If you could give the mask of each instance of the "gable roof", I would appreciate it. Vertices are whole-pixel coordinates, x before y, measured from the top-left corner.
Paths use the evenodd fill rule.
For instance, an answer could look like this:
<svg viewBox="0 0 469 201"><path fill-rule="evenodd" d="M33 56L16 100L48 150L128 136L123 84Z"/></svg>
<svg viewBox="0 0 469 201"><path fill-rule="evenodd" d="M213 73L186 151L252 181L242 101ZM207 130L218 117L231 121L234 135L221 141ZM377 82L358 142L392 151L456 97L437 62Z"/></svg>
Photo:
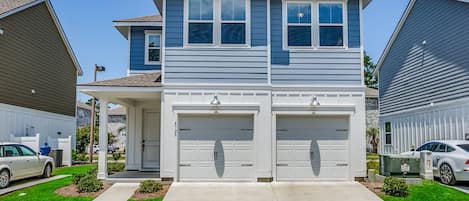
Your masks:
<svg viewBox="0 0 469 201"><path fill-rule="evenodd" d="M0 0L0 19L10 16L27 9L42 3L45 3L52 18L54 22L66 48L68 53L72 60L77 72L78 76L84 75L81 67L66 36L54 10L49 0Z"/></svg>
<svg viewBox="0 0 469 201"><path fill-rule="evenodd" d="M378 90L374 88L367 87L365 90L365 96L368 98L377 98L378 96Z"/></svg>
<svg viewBox="0 0 469 201"><path fill-rule="evenodd" d="M131 26L162 26L162 19L161 15L151 15L149 16L145 16L133 18L116 20L113 21L115 27L124 37L128 39L129 32Z"/></svg>
<svg viewBox="0 0 469 201"><path fill-rule="evenodd" d="M86 104L87 103L80 102L82 101L77 101L76 103L76 107L79 108L81 108L87 110L91 110L91 106Z"/></svg>
<svg viewBox="0 0 469 201"><path fill-rule="evenodd" d="M114 108L109 110L108 112L108 116L126 115L126 108L124 107L119 106L119 107Z"/></svg>
<svg viewBox="0 0 469 201"><path fill-rule="evenodd" d="M396 27L381 56L378 62L377 67L374 73L376 75L378 75L381 68L389 52L397 38L407 19L409 15L413 9L415 4L417 0L410 0L399 22ZM469 0L456 0L465 3L469 3Z"/></svg>
<svg viewBox="0 0 469 201"><path fill-rule="evenodd" d="M79 86L96 86L117 87L160 87L161 85L161 74L159 73L147 73L149 74L138 75L121 78L107 80L88 83L82 84L77 85Z"/></svg>

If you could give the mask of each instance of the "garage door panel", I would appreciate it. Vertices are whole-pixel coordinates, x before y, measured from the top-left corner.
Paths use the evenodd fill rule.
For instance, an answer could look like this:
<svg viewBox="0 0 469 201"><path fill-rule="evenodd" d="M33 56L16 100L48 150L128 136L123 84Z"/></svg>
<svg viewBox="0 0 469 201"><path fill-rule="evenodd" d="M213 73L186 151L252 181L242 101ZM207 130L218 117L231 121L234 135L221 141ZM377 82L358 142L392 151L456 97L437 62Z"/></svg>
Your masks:
<svg viewBox="0 0 469 201"><path fill-rule="evenodd" d="M254 159L253 155L253 121L252 116L192 116L180 118L180 129L185 131L184 136L180 138L180 164L180 181L195 181L236 180L252 180Z"/></svg>
<svg viewBox="0 0 469 201"><path fill-rule="evenodd" d="M277 120L277 180L298 180L302 181L313 180L346 180L348 177L349 145L348 132L348 122L347 118L337 117L279 117Z"/></svg>

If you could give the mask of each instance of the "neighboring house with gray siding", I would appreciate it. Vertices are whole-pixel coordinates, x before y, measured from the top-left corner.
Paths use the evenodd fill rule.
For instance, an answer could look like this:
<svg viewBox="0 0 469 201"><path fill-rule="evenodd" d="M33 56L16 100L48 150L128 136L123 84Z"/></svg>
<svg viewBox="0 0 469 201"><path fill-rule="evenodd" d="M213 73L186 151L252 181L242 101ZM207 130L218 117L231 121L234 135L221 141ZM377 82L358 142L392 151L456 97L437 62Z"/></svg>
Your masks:
<svg viewBox="0 0 469 201"><path fill-rule="evenodd" d="M10 141L10 135L19 136L29 136L40 133L42 145L48 136L54 138L59 137L75 136L76 123L75 116L76 88L77 76L83 74L51 5L48 0L0 0L0 7L0 110L0 141Z"/></svg>
<svg viewBox="0 0 469 201"><path fill-rule="evenodd" d="M380 153L397 153L410 150L412 148L430 140L461 140L467 137L469 130L469 39L469 0L411 0L405 12L385 50L378 64L380 116L381 140Z"/></svg>
<svg viewBox="0 0 469 201"><path fill-rule="evenodd" d="M125 151L126 143L126 137L127 133L126 128L126 111L125 107L118 106L118 107L109 110L108 115L108 132L113 133L111 134L115 136L115 141L112 145L113 147L123 151L124 149Z"/></svg>
<svg viewBox="0 0 469 201"><path fill-rule="evenodd" d="M373 88L367 88L365 92L366 96L365 100L366 110L366 128L379 128L379 107L378 94L378 90Z"/></svg>
<svg viewBox="0 0 469 201"><path fill-rule="evenodd" d="M78 128L90 126L91 124L91 106L85 103L78 101L77 100L76 107L76 119L77 123L76 124Z"/></svg>

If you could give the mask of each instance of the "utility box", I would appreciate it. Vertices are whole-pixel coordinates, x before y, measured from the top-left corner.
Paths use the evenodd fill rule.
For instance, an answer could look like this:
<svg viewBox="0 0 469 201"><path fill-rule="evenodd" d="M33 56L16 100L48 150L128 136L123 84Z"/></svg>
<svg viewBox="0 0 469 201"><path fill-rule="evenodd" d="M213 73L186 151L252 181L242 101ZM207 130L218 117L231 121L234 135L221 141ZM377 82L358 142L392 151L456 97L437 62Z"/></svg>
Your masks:
<svg viewBox="0 0 469 201"><path fill-rule="evenodd" d="M394 155L383 155L381 156L380 165L380 174L386 176L395 176L399 177L400 176L404 177L408 176L413 177L419 177L420 173L420 160L421 159L410 156Z"/></svg>
<svg viewBox="0 0 469 201"><path fill-rule="evenodd" d="M51 150L50 154L48 155L54 159L55 165L57 167L61 167L62 165L63 154L63 150L59 149L54 149L56 150Z"/></svg>

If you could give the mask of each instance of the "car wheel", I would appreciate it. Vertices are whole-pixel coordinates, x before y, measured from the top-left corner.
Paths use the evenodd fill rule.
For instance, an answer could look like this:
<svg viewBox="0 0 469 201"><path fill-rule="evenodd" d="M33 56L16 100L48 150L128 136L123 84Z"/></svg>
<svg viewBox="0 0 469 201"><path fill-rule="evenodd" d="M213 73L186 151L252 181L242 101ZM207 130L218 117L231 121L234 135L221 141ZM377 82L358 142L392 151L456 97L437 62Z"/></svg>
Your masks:
<svg viewBox="0 0 469 201"><path fill-rule="evenodd" d="M445 163L441 165L440 170L440 179L443 184L450 185L454 185L456 182L456 178L455 180L454 174L452 168L447 164Z"/></svg>
<svg viewBox="0 0 469 201"><path fill-rule="evenodd" d="M42 177L44 178L48 178L52 176L51 175L52 169L51 164L47 164L45 168L44 169Z"/></svg>
<svg viewBox="0 0 469 201"><path fill-rule="evenodd" d="M8 187L10 180L10 174L8 170L2 170L0 173L0 189L2 189Z"/></svg>

